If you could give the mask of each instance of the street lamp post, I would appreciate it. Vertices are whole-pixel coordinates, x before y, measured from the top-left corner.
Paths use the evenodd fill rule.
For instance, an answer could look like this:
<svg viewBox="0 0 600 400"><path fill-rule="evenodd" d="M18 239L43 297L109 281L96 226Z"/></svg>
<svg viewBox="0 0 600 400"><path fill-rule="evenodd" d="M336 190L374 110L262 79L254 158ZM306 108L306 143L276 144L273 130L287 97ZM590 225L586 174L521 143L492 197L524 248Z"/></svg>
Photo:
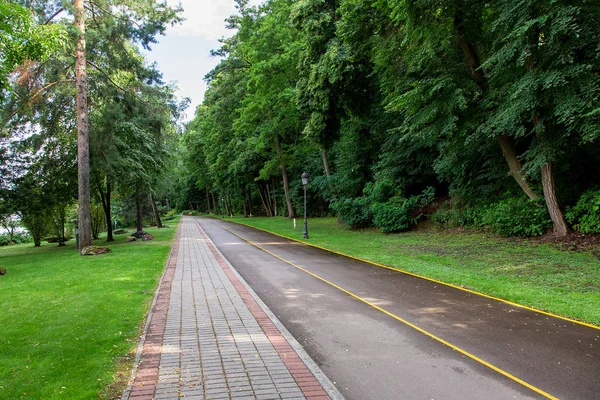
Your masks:
<svg viewBox="0 0 600 400"><path fill-rule="evenodd" d="M222 196L222 216L223 220L225 216L225 207L224 196Z"/></svg>
<svg viewBox="0 0 600 400"><path fill-rule="evenodd" d="M308 234L307 219L307 195L308 173L304 172L301 177L303 186L304 188L304 227L303 236L304 240L309 238Z"/></svg>

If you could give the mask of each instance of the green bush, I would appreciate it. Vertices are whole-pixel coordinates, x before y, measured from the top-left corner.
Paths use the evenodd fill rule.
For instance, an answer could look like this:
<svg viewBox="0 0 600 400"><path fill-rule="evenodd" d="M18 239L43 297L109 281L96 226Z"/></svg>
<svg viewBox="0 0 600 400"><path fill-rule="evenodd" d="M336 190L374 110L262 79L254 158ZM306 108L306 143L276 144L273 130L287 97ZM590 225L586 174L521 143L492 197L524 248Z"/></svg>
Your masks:
<svg viewBox="0 0 600 400"><path fill-rule="evenodd" d="M331 208L339 213L341 220L352 229L358 229L370 227L373 223L373 214L371 210L370 198L366 197L361 197L353 199L346 198L335 202L331 204Z"/></svg>
<svg viewBox="0 0 600 400"><path fill-rule="evenodd" d="M32 241L31 237L28 233L22 232L18 232L20 233L14 233L12 241L12 244L17 244L28 243ZM0 237L0 246L5 246L11 244L10 240L10 236L7 234L1 234Z"/></svg>
<svg viewBox="0 0 600 400"><path fill-rule="evenodd" d="M473 225L476 217L474 209L459 203L453 199L444 202L430 217L430 219L435 225L442 226L449 228L460 227L468 227Z"/></svg>
<svg viewBox="0 0 600 400"><path fill-rule="evenodd" d="M501 200L486 207L479 209L475 221L475 225L489 229L493 233L506 236L516 236L527 237L543 235L553 226L543 200L542 201L517 198L509 198Z"/></svg>
<svg viewBox="0 0 600 400"><path fill-rule="evenodd" d="M600 189L592 189L583 193L574 207L568 209L565 215L566 219L573 227L577 231L588 234L600 233Z"/></svg>
<svg viewBox="0 0 600 400"><path fill-rule="evenodd" d="M413 196L407 199L397 198L392 198L388 203L376 203L372 205L373 217L373 221L375 226L379 227L382 232L388 233L404 231L413 227L423 215L420 211L422 208L432 203L434 199L434 188L428 188L421 195Z"/></svg>
<svg viewBox="0 0 600 400"><path fill-rule="evenodd" d="M55 236L50 236L52 237L47 237L43 239L48 243L59 243L60 239L59 238ZM71 240L71 237L69 236L65 236L64 238L64 242Z"/></svg>

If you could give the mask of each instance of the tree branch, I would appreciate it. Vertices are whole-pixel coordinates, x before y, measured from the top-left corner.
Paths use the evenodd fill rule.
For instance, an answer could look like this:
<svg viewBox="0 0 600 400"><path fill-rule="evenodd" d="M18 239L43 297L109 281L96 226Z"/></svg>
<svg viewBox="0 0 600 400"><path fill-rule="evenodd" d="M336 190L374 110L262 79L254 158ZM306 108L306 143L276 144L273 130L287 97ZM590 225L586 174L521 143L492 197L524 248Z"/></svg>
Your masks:
<svg viewBox="0 0 600 400"><path fill-rule="evenodd" d="M65 8L61 8L56 12L44 22L44 25L47 25L49 23L56 17L65 10L63 9Z"/></svg>

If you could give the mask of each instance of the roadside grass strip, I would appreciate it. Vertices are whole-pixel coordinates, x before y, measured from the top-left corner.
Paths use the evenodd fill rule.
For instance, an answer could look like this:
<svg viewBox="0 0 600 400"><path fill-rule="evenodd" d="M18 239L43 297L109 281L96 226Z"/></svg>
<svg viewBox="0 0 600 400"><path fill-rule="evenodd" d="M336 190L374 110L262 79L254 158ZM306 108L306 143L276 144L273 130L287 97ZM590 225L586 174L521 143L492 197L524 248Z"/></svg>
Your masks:
<svg viewBox="0 0 600 400"><path fill-rule="evenodd" d="M0 266L7 268L8 274L0 277L0 302L4 310L0 314L0 398L13 399L70 399L119 397L127 381L143 323L167 259L179 220L169 221L169 228L161 229L151 228L145 229L155 237L154 241L125 243L125 235L115 235L115 242L107 244L103 238L93 244L112 248L112 253L95 256L80 257L75 248L75 241L70 241L66 247L58 247L54 244L44 244L38 249L29 244L0 248Z"/></svg>

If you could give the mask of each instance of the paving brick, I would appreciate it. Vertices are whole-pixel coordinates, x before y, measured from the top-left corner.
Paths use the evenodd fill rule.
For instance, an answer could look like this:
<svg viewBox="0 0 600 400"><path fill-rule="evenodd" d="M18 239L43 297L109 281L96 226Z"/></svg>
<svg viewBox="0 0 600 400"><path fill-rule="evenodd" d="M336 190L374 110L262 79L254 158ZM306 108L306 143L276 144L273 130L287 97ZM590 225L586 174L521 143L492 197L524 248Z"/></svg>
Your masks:
<svg viewBox="0 0 600 400"><path fill-rule="evenodd" d="M161 281L142 352L142 357L129 399L141 400L153 398L160 400L172 398L198 399L243 398L264 400L284 398L289 399L323 395L323 390L286 340L225 262L212 243L192 218L184 218L181 222L165 273Z"/></svg>

